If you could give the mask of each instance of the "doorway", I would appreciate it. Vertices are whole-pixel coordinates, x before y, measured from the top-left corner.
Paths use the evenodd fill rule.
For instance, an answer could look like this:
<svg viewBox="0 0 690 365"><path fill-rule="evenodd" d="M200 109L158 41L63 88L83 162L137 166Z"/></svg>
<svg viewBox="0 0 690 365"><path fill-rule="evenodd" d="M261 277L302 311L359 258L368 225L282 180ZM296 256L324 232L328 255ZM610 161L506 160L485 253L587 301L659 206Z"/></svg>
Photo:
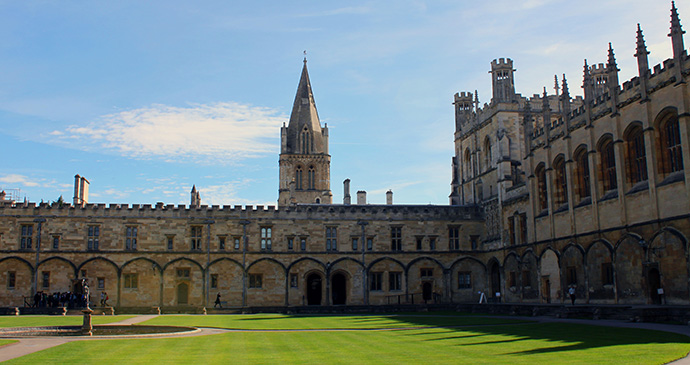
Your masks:
<svg viewBox="0 0 690 365"><path fill-rule="evenodd" d="M551 283L549 277L550 276L546 276L542 277L542 296L546 303L551 303Z"/></svg>
<svg viewBox="0 0 690 365"><path fill-rule="evenodd" d="M432 298L432 283L430 282L424 282L423 285L422 289L423 299L425 303L428 301L430 301Z"/></svg>
<svg viewBox="0 0 690 365"><path fill-rule="evenodd" d="M659 269L655 268L651 268L648 272L648 280L651 300L652 304L658 305L662 304L662 297L658 290L661 288Z"/></svg>
<svg viewBox="0 0 690 365"><path fill-rule="evenodd" d="M342 305L346 304L346 278L344 274L340 273L337 273L332 276L331 284L332 288L332 305Z"/></svg>
<svg viewBox="0 0 690 365"><path fill-rule="evenodd" d="M497 262L493 262L490 268L491 286L491 297L494 297L496 301L500 301L500 295L501 291L500 282L500 275L499 266Z"/></svg>
<svg viewBox="0 0 690 365"><path fill-rule="evenodd" d="M320 275L316 273L311 273L307 278L307 305L321 305L322 295L322 279Z"/></svg>
<svg viewBox="0 0 690 365"><path fill-rule="evenodd" d="M187 283L179 283L177 287L177 304L180 305L187 305L188 303L188 297L189 287Z"/></svg>

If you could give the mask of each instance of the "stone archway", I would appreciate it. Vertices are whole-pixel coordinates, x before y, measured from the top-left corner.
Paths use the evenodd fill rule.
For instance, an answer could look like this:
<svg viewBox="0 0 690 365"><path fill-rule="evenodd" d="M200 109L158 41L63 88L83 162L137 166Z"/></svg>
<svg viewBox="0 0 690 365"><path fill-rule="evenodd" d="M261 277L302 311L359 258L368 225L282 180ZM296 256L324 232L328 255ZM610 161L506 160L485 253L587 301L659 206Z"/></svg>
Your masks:
<svg viewBox="0 0 690 365"><path fill-rule="evenodd" d="M322 276L316 273L312 273L307 276L307 286L306 290L307 302L308 305L321 305L322 299Z"/></svg>
<svg viewBox="0 0 690 365"><path fill-rule="evenodd" d="M342 273L337 273L332 276L331 280L332 300L332 305L342 305L346 304L347 300L347 292L346 288L347 281L345 275Z"/></svg>
<svg viewBox="0 0 690 365"><path fill-rule="evenodd" d="M501 288L500 269L498 263L494 261L490 267L490 284L491 290L490 297L494 297L496 301L500 301L501 295Z"/></svg>
<svg viewBox="0 0 690 365"><path fill-rule="evenodd" d="M660 273L657 268L653 267L648 270L648 285L651 304L659 305L662 304L662 296L659 291L661 287L661 282Z"/></svg>

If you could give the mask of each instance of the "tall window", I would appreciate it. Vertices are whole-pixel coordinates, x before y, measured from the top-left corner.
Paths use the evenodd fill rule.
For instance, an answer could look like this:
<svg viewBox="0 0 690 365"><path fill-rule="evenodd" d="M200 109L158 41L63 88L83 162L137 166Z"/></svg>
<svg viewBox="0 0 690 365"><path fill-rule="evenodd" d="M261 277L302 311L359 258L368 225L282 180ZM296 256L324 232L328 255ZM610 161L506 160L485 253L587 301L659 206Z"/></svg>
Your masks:
<svg viewBox="0 0 690 365"><path fill-rule="evenodd" d="M48 271L43 271L42 274L42 288L45 289L49 289L50 287L50 272Z"/></svg>
<svg viewBox="0 0 690 365"><path fill-rule="evenodd" d="M523 214L519 214L519 223L520 227L519 236L519 243L523 244L528 242L527 241L527 217L525 213L521 213Z"/></svg>
<svg viewBox="0 0 690 365"><path fill-rule="evenodd" d="M430 237L429 240L429 249L433 251L434 250L436 250L436 237Z"/></svg>
<svg viewBox="0 0 690 365"><path fill-rule="evenodd" d="M21 228L20 249L31 249L32 247L33 229L33 225L31 224L23 224L22 223Z"/></svg>
<svg viewBox="0 0 690 365"><path fill-rule="evenodd" d="M100 227L97 225L89 225L87 229L87 249L90 250L97 250L99 249L99 245Z"/></svg>
<svg viewBox="0 0 690 365"><path fill-rule="evenodd" d="M271 250L272 248L272 228L270 227L261 227L261 250Z"/></svg>
<svg viewBox="0 0 690 365"><path fill-rule="evenodd" d="M417 237L416 240L416 248L419 252L420 251L423 249L423 238L421 237Z"/></svg>
<svg viewBox="0 0 690 365"><path fill-rule="evenodd" d="M126 242L125 246L126 250L136 250L137 248L137 227L135 226L129 226L127 227L126 228Z"/></svg>
<svg viewBox="0 0 690 365"><path fill-rule="evenodd" d="M379 291L383 290L382 287L382 281L383 273L381 272L372 272L371 275L370 291Z"/></svg>
<svg viewBox="0 0 690 365"><path fill-rule="evenodd" d="M329 251L337 251L337 227L326 227L326 250Z"/></svg>
<svg viewBox="0 0 690 365"><path fill-rule="evenodd" d="M295 189L298 190L302 190L302 183L303 171L301 166L299 166L296 168L295 175Z"/></svg>
<svg viewBox="0 0 690 365"><path fill-rule="evenodd" d="M218 274L211 274L210 277L211 281L210 286L212 289L217 289L218 287Z"/></svg>
<svg viewBox="0 0 690 365"><path fill-rule="evenodd" d="M546 177L545 168L544 164L539 164L536 169L535 172L537 184L537 190L538 206L541 211L545 211L548 207L548 199Z"/></svg>
<svg viewBox="0 0 690 365"><path fill-rule="evenodd" d="M471 272L459 272L458 275L458 289L468 289L472 287L471 278Z"/></svg>
<svg viewBox="0 0 690 365"><path fill-rule="evenodd" d="M509 217L508 218L508 223L509 239L510 245L515 245L515 216L511 216Z"/></svg>
<svg viewBox="0 0 690 365"><path fill-rule="evenodd" d="M402 251L402 227L391 227L391 250L394 251Z"/></svg>
<svg viewBox="0 0 690 365"><path fill-rule="evenodd" d="M464 180L469 180L472 176L471 158L471 154L469 149L466 149L465 153L464 160L465 173Z"/></svg>
<svg viewBox="0 0 690 365"><path fill-rule="evenodd" d="M370 251L373 250L373 238L371 237L367 237L366 241L367 249L368 250Z"/></svg>
<svg viewBox="0 0 690 365"><path fill-rule="evenodd" d="M16 283L16 272L14 271L9 271L7 274L7 288L10 289L15 289Z"/></svg>
<svg viewBox="0 0 690 365"><path fill-rule="evenodd" d="M683 166L681 142L678 120L677 114L674 112L667 115L660 124L660 128L662 164L662 172L667 173L683 170Z"/></svg>
<svg viewBox="0 0 690 365"><path fill-rule="evenodd" d="M614 148L612 140L609 138L600 143L600 157L602 181L604 192L617 189L615 158Z"/></svg>
<svg viewBox="0 0 690 365"><path fill-rule="evenodd" d="M237 236L233 237L233 247L235 250L239 250L240 248L241 237Z"/></svg>
<svg viewBox="0 0 690 365"><path fill-rule="evenodd" d="M584 147L577 150L575 156L577 175L577 192L580 199L581 200L591 196L590 189L590 175L588 157L586 147Z"/></svg>
<svg viewBox="0 0 690 365"><path fill-rule="evenodd" d="M191 250L201 250L202 240L202 226L192 226L191 229Z"/></svg>
<svg viewBox="0 0 690 365"><path fill-rule="evenodd" d="M174 236L167 236L166 238L167 250L172 251L174 248Z"/></svg>
<svg viewBox="0 0 690 365"><path fill-rule="evenodd" d="M249 288L254 288L258 289L262 288L262 274L250 274L248 275L249 283Z"/></svg>
<svg viewBox="0 0 690 365"><path fill-rule="evenodd" d="M307 239L306 237L300 237L300 248L302 251L306 251Z"/></svg>
<svg viewBox="0 0 690 365"><path fill-rule="evenodd" d="M309 131L305 128L305 129L301 134L301 153L303 154L307 154L312 151L313 145L313 144L310 137Z"/></svg>
<svg viewBox="0 0 690 365"><path fill-rule="evenodd" d="M352 239L352 250L354 251L358 250L358 238L354 237Z"/></svg>
<svg viewBox="0 0 690 365"><path fill-rule="evenodd" d="M401 283L402 273L400 272L389 272L389 291L400 291L402 286Z"/></svg>
<svg viewBox="0 0 690 365"><path fill-rule="evenodd" d="M487 137L484 144L484 165L485 171L490 169L491 167L492 158L491 147L491 142L489 138Z"/></svg>
<svg viewBox="0 0 690 365"><path fill-rule="evenodd" d="M55 235L51 238L53 238L52 247L53 250L58 250L59 248L60 237L59 235Z"/></svg>
<svg viewBox="0 0 690 365"><path fill-rule="evenodd" d="M559 156L554 163L555 177L554 181L555 189L555 201L556 205L560 206L568 203L568 191L565 161L563 157Z"/></svg>
<svg viewBox="0 0 690 365"><path fill-rule="evenodd" d="M288 237L287 240L287 249L289 250L293 250L294 248L294 237Z"/></svg>
<svg viewBox="0 0 690 365"><path fill-rule="evenodd" d="M639 182L647 180L647 174L646 155L644 138L642 129L638 124L629 130L626 136L628 178L631 184L635 184Z"/></svg>
<svg viewBox="0 0 690 365"><path fill-rule="evenodd" d="M449 250L458 250L460 249L459 228L460 227L454 226L453 227L449 227Z"/></svg>
<svg viewBox="0 0 690 365"><path fill-rule="evenodd" d="M315 189L315 170L313 166L310 166L308 170L308 189L312 189L311 190Z"/></svg>
<svg viewBox="0 0 690 365"><path fill-rule="evenodd" d="M226 237L224 236L219 236L218 238L219 250L225 250L226 241Z"/></svg>
<svg viewBox="0 0 690 365"><path fill-rule="evenodd" d="M566 284L569 285L577 285L577 270L575 266L570 266L566 268Z"/></svg>

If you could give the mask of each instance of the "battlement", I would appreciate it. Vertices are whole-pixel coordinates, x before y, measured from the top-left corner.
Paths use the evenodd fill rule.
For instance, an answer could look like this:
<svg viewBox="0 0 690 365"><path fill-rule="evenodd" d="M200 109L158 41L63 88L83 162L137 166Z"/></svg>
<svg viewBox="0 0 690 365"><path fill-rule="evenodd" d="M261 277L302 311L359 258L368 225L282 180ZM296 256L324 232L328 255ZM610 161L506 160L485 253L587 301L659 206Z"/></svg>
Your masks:
<svg viewBox="0 0 690 365"><path fill-rule="evenodd" d="M300 204L282 207L258 205L236 206L223 205L203 206L196 208L183 205L117 204L88 204L83 206L65 205L59 207L46 204L29 203L0 206L0 216L11 217L20 220L32 220L38 217L46 218L49 222L53 219L63 219L77 217L89 219L186 219L195 221L208 219L223 220L258 219L318 219L322 218L350 220L370 219L381 220L393 219L404 220L427 220L431 217L437 219L474 220L481 219L481 211L474 206L418 205L338 205L316 204Z"/></svg>
<svg viewBox="0 0 690 365"><path fill-rule="evenodd" d="M606 73L607 69L606 65L603 63L597 63L599 64L594 64L591 66L590 67L590 73L593 75L598 74L602 74Z"/></svg>
<svg viewBox="0 0 690 365"><path fill-rule="evenodd" d="M457 101L465 101L467 100L471 102L474 100L474 94L471 92L466 92L462 91L464 92L457 93L454 95L454 99Z"/></svg>
<svg viewBox="0 0 690 365"><path fill-rule="evenodd" d="M513 60L509 58L498 58L500 59L495 59L491 62L491 66L492 70L501 68L501 69L505 68L509 68L512 69L513 67Z"/></svg>

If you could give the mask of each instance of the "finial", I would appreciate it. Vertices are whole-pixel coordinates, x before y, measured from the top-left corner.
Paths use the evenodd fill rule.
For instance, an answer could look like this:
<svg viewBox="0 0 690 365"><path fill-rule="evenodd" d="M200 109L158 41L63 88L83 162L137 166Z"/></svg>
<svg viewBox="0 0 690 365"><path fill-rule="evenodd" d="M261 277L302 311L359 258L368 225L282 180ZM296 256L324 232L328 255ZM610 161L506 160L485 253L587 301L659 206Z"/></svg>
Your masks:
<svg viewBox="0 0 690 365"><path fill-rule="evenodd" d="M609 42L608 57L608 65L606 65L610 68L617 70L617 67L615 59L614 51L613 51L611 42Z"/></svg>
<svg viewBox="0 0 690 365"><path fill-rule="evenodd" d="M304 61L305 65L307 62L307 56L306 58L307 54L307 51L305 50L303 51L304 57L303 63Z"/></svg>
<svg viewBox="0 0 690 365"><path fill-rule="evenodd" d="M642 30L641 29L639 22L637 25L637 47L636 54L633 56L637 57L647 55L650 53L647 50Z"/></svg>
<svg viewBox="0 0 690 365"><path fill-rule="evenodd" d="M566 95L569 93L569 90L565 74L563 74L562 83L562 92L565 96Z"/></svg>
<svg viewBox="0 0 690 365"><path fill-rule="evenodd" d="M557 96L559 92L559 84L558 80L557 75L554 75L554 89Z"/></svg>

